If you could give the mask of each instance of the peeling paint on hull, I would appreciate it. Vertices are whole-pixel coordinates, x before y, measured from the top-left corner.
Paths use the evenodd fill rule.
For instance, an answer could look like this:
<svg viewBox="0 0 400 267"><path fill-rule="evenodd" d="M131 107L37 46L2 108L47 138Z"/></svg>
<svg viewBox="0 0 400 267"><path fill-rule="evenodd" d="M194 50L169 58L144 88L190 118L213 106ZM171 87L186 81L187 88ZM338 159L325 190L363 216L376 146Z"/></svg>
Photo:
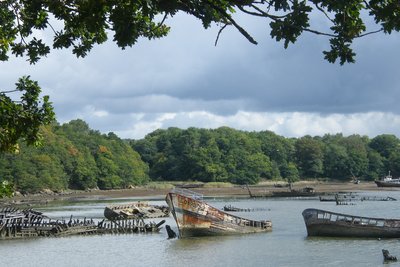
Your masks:
<svg viewBox="0 0 400 267"><path fill-rule="evenodd" d="M180 237L202 236L217 235L224 235L241 234L261 232L267 232L272 230L272 223L269 221L255 221L229 214L213 207L204 202L192 192L188 193L187 189L186 190L173 191L167 194L166 201L177 224Z"/></svg>

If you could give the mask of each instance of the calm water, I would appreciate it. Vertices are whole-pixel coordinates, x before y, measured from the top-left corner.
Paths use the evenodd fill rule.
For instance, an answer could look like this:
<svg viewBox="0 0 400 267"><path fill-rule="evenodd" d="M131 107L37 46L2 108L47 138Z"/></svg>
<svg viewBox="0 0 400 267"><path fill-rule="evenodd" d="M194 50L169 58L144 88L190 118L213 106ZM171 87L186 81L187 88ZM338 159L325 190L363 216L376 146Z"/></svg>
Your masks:
<svg viewBox="0 0 400 267"><path fill-rule="evenodd" d="M387 202L379 201L363 201L351 206L337 206L332 202L321 202L317 199L288 199L284 198L252 200L242 199L206 199L212 205L220 209L227 204L244 208L261 208L269 210L237 213L241 216L256 219L271 219L273 224L273 232L265 233L223 237L212 237L168 240L165 228L159 234L144 234L85 236L4 241L0 242L0 266L164 266L184 267L191 266L332 266L400 266L400 263L384 264L381 249L388 249L391 254L400 258L400 243L398 239L379 240L373 239L317 238L308 238L301 213L305 208L320 208L349 214L390 218L400 218L400 195L400 191L362 193L367 196L391 196L399 200ZM101 201L66 203L38 208L52 218L68 218L72 214L79 217L89 217L102 218L104 206L111 201L101 200ZM119 203L135 201L138 199L113 199ZM176 231L176 226L172 218L168 218L167 223ZM149 200L155 204L166 204L161 200Z"/></svg>

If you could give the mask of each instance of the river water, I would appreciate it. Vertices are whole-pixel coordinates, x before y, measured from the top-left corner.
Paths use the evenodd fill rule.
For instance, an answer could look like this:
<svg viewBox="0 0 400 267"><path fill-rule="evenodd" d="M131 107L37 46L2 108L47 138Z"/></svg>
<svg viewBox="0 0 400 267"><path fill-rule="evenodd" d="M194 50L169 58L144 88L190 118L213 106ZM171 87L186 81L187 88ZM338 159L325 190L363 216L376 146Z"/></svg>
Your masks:
<svg viewBox="0 0 400 267"><path fill-rule="evenodd" d="M236 207L258 209L262 211L234 213L245 218L272 220L273 232L221 237L207 237L183 239L168 239L164 226L160 233L146 234L129 234L63 237L59 238L43 238L24 240L0 241L0 266L143 266L147 267L158 266L184 267L205 266L294 266L298 267L307 266L400 266L400 263L383 263L382 249L388 249L391 254L400 258L400 244L398 239L388 239L320 238L308 238L301 212L307 208L319 208L348 214L375 217L400 218L399 204L400 198L400 191L359 193L366 196L395 197L398 201L372 201L354 202L355 205L337 205L333 202L321 202L316 198L303 199L299 198L251 199L219 198L206 198L207 202L220 209L229 204ZM50 217L55 218L83 217L102 218L104 207L112 202L122 203L140 200L146 200L153 204L165 204L163 199L150 199L127 198L123 199L88 201L78 201L67 203L57 203L44 207L36 208ZM172 218L167 218L167 223L177 232L176 225Z"/></svg>

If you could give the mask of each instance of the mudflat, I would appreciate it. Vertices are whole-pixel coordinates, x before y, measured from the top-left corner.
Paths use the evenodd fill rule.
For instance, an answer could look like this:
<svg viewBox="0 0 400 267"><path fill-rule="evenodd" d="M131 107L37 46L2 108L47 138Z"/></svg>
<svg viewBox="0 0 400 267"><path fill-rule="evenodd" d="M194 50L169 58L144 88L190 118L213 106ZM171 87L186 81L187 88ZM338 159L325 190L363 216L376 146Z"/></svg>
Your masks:
<svg viewBox="0 0 400 267"><path fill-rule="evenodd" d="M100 199L109 198L122 198L127 197L163 199L170 189L158 189L143 187L135 187L137 188L125 189L106 190L74 191L67 191L60 193L44 193L38 194L20 195L9 198L0 199L0 205L21 204L34 204L47 203L51 201L58 200ZM227 187L210 187L188 188L191 190L209 197L249 197L249 188L252 193L262 193L267 194L273 192L281 192L290 191L290 189L284 185L270 182L260 184L247 187L238 185ZM395 191L400 190L400 188L387 188L377 187L374 182L363 182L356 184L349 182L302 182L294 183L292 190L301 190L306 187L313 188L314 192L324 194L331 193L373 191Z"/></svg>

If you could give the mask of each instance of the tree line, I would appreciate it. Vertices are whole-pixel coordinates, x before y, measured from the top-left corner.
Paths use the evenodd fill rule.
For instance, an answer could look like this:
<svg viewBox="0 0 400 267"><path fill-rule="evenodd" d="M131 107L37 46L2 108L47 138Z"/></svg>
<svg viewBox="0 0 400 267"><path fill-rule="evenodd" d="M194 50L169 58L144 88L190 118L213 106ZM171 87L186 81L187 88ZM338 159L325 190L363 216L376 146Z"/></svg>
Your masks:
<svg viewBox="0 0 400 267"><path fill-rule="evenodd" d="M306 136L299 138L286 138L270 131L250 132L237 130L227 127L211 129L190 128L186 129L172 128L156 130L140 140L123 140L113 133L104 134L92 129L83 120L75 120L62 125L56 123L41 128L41 134L45 141L43 146L37 148L20 144L18 153L0 153L0 182L6 181L13 185L15 190L32 193L45 189L56 191L68 189L86 189L95 188L104 189L125 188L137 185L143 185L151 181L181 181L226 182L237 184L255 184L263 180L284 180L291 182L306 179L334 179L346 181L353 179L371 180L378 179L389 171L395 176L400 176L400 141L395 135L383 134L373 138L357 135L345 136L341 134L318 136Z"/></svg>
<svg viewBox="0 0 400 267"><path fill-rule="evenodd" d="M367 136L353 135L345 137L341 134L318 136L306 136L299 138L285 138L270 131L250 132L236 130L226 127L215 129L206 129L190 128L186 130L171 128L164 130L157 130L140 140L130 141L132 146L149 166L149 175L152 180L188 180L208 182L228 182L242 184L248 183L253 184L258 182L262 179L284 179L291 182L301 179L310 179L323 178L343 180L355 179L372 180L380 178L390 170L393 175L400 175L400 141L395 135L383 134L371 139Z"/></svg>
<svg viewBox="0 0 400 267"><path fill-rule="evenodd" d="M13 183L15 189L22 192L33 193L46 189L57 191L68 189L81 189L98 188L102 189L125 188L132 185L140 185L148 182L148 165L142 161L139 154L131 148L128 142L121 139L112 133L106 135L90 129L83 120L75 120L62 125L54 124L42 127L40 132L45 143L40 147L27 146L22 143L18 144L20 148L18 153L0 153L0 180L7 180Z"/></svg>

